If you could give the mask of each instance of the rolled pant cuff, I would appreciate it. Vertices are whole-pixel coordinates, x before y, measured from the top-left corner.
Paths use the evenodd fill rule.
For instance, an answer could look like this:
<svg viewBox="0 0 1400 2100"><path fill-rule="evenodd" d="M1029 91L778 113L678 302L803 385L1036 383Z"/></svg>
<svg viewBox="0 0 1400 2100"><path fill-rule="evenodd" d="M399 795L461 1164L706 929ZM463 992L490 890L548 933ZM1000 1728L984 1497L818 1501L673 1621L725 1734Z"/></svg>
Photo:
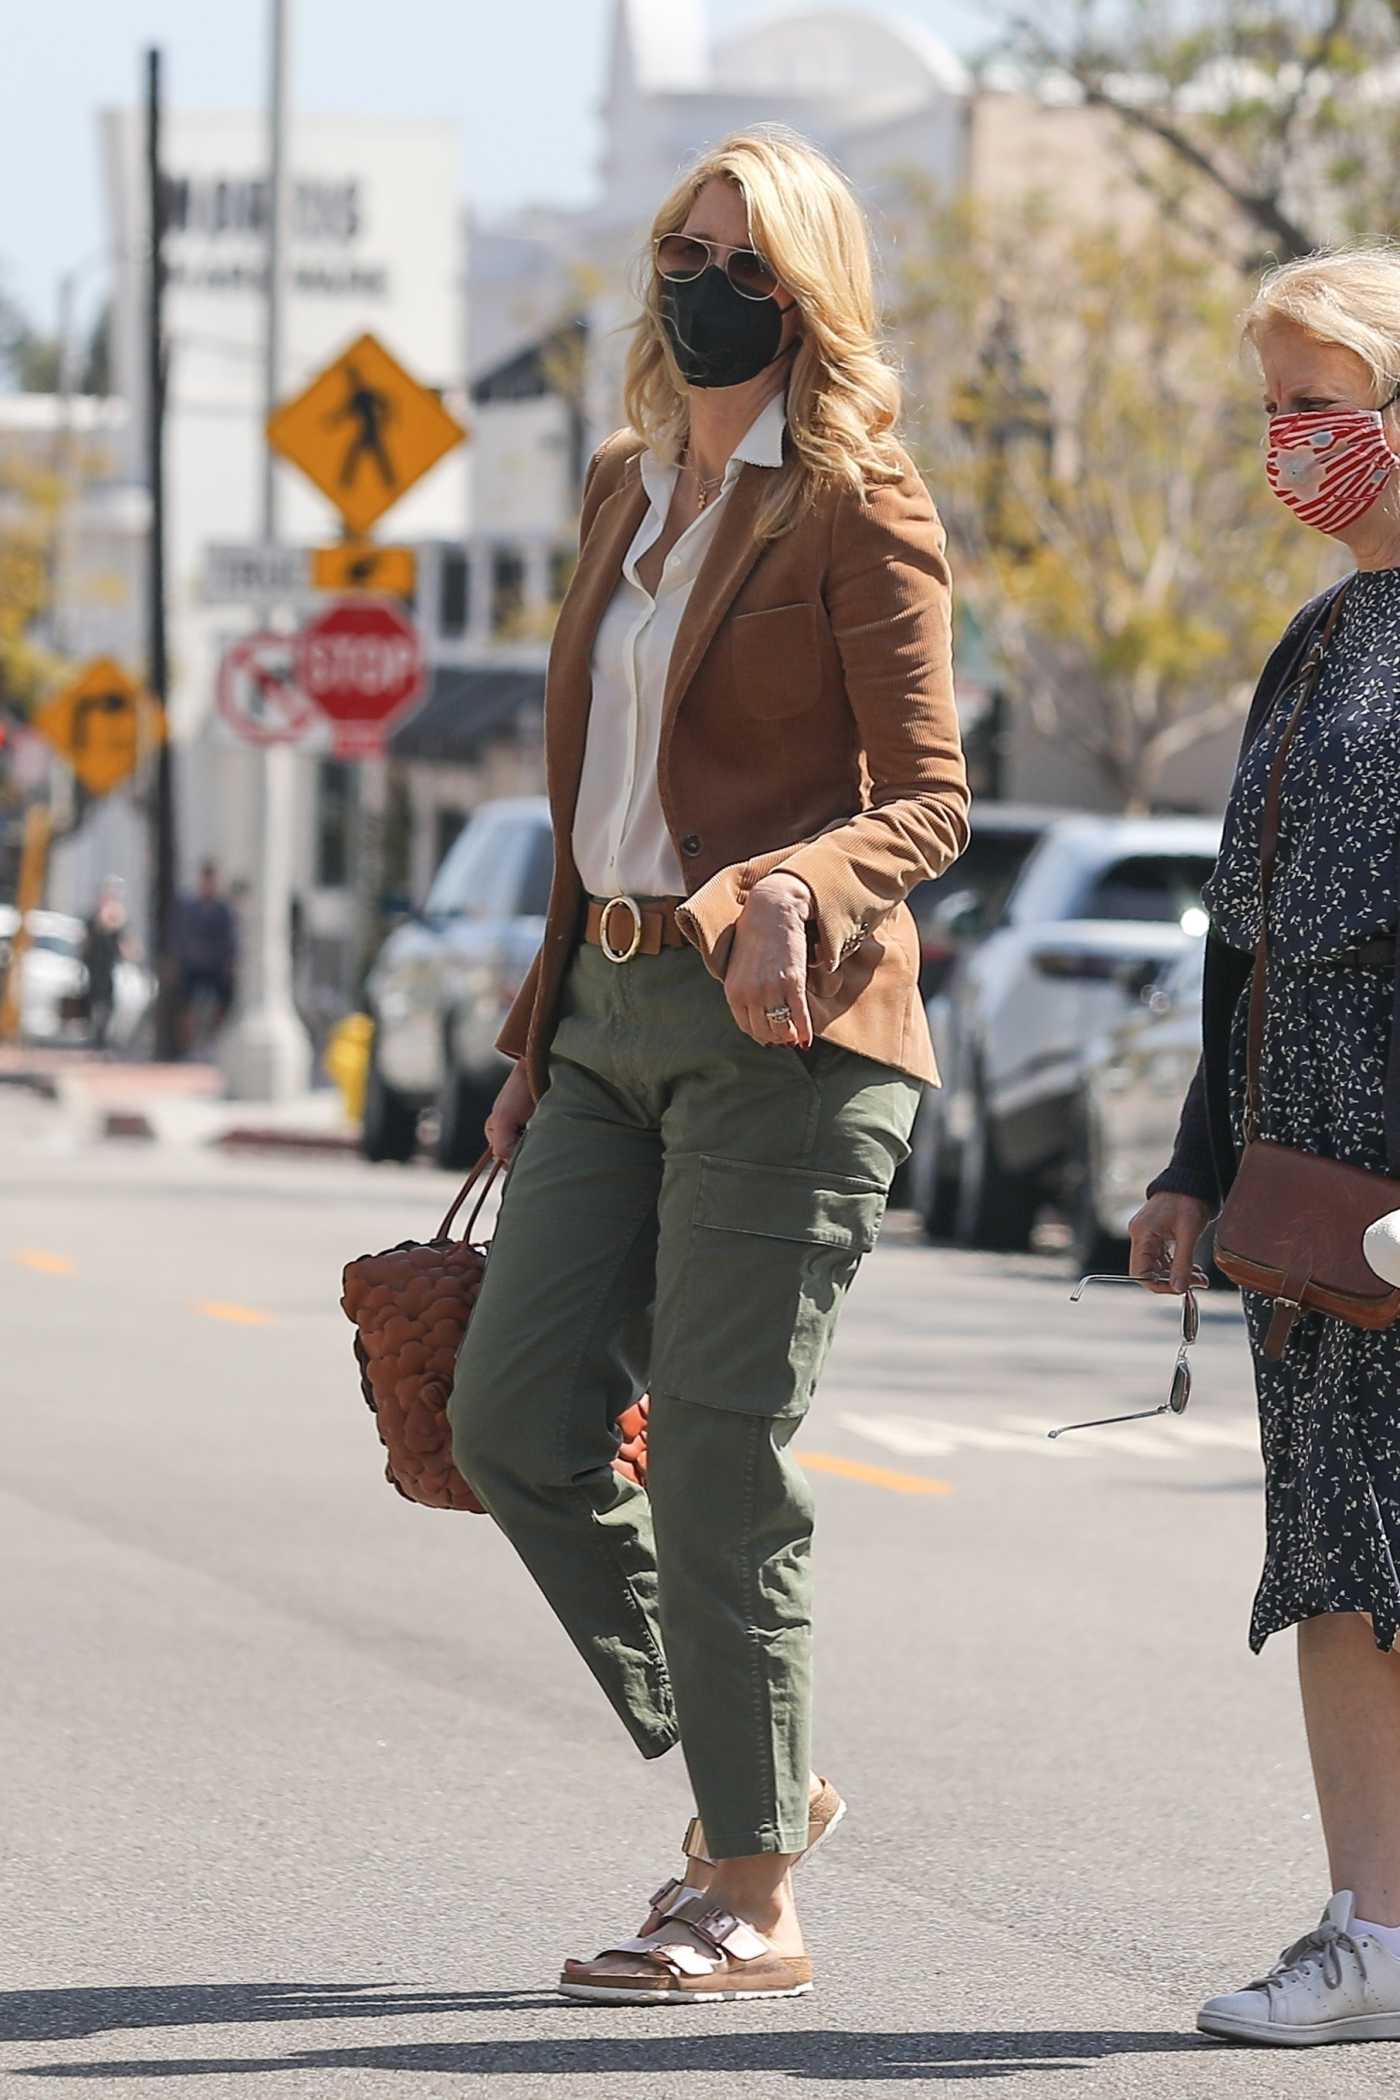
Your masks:
<svg viewBox="0 0 1400 2100"><path fill-rule="evenodd" d="M664 1728L650 1727L626 1715L622 1715L627 1730L642 1757L648 1761L658 1759L677 1746L680 1741L679 1729L674 1725Z"/></svg>
<svg viewBox="0 0 1400 2100"><path fill-rule="evenodd" d="M707 1850L711 1859L716 1860L749 1857L762 1854L799 1854L806 1849L809 1837L808 1821L805 1816L800 1826L785 1827L766 1824L757 1829L742 1830L736 1827L712 1829L709 1818L702 1817Z"/></svg>

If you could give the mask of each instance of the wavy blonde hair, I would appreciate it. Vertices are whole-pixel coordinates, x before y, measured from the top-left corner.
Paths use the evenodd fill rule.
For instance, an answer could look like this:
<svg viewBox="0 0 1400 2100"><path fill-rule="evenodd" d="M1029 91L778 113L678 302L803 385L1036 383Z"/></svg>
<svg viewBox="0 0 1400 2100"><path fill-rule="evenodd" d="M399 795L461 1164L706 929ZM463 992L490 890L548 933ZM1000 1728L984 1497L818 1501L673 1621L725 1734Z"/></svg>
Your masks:
<svg viewBox="0 0 1400 2100"><path fill-rule="evenodd" d="M878 330L869 225L846 180L824 154L788 127L766 125L732 135L695 161L657 211L647 248L639 261L638 290L642 305L625 361L624 407L630 425L662 459L678 462L689 431L688 394L660 318L660 286L652 262L654 239L681 230L701 189L716 177L734 183L744 202L751 241L798 303L802 326L789 377L786 411L792 454L760 511L754 529L760 539L777 537L794 525L820 486L846 483L863 501L873 488L901 478L893 434L900 407L900 385Z"/></svg>
<svg viewBox="0 0 1400 2100"><path fill-rule="evenodd" d="M1393 392L1400 379L1400 246L1389 242L1374 242L1318 251L1267 271L1241 323L1244 336L1257 349L1259 339L1277 319L1287 319L1318 340L1342 346L1358 356L1369 370L1377 404Z"/></svg>

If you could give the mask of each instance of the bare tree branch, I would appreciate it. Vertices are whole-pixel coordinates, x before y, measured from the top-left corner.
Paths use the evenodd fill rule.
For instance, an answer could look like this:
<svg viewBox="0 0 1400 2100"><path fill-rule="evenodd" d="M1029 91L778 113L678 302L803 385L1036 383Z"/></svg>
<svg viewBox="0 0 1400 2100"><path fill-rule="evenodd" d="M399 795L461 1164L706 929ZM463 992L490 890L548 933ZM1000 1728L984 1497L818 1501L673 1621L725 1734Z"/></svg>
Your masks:
<svg viewBox="0 0 1400 2100"><path fill-rule="evenodd" d="M1023 46L1045 66L1059 70L1075 82L1088 105L1110 111L1123 124L1155 140L1227 198L1253 224L1280 245L1287 258L1304 255L1322 243L1285 209L1274 192L1250 187L1232 175L1224 161L1208 152L1173 118L1112 91L1100 70L1071 51L1056 50L1030 18L1014 14L1007 25Z"/></svg>
<svg viewBox="0 0 1400 2100"><path fill-rule="evenodd" d="M1336 44L1348 28L1354 11L1354 0L1334 0L1330 21L1315 39L1299 70L1299 77L1293 93L1281 108L1279 119L1279 137L1286 153L1291 148L1296 122L1317 75L1332 58Z"/></svg>

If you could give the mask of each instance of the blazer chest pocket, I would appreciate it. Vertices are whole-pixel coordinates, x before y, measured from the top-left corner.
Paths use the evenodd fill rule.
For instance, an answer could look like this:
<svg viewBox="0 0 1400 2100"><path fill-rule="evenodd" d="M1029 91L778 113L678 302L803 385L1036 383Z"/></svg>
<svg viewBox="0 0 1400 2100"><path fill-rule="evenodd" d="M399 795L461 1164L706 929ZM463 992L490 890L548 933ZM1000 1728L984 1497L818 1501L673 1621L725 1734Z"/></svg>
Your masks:
<svg viewBox="0 0 1400 2100"><path fill-rule="evenodd" d="M776 720L800 714L816 702L820 676L816 605L804 603L736 615L730 624L733 673L742 710L758 718Z"/></svg>

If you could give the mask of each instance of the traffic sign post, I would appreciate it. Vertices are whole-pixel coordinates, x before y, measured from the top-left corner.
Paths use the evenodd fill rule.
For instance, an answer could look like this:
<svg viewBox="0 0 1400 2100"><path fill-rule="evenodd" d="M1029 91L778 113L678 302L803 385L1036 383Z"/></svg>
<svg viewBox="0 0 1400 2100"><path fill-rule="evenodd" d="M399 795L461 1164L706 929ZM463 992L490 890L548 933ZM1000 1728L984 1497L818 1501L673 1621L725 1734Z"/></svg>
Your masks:
<svg viewBox="0 0 1400 2100"><path fill-rule="evenodd" d="M345 758L380 755L390 731L416 707L423 695L424 669L418 629L398 605L388 600L353 598L340 601L308 625L300 636L299 682L304 693L333 724L335 755Z"/></svg>
<svg viewBox="0 0 1400 2100"><path fill-rule="evenodd" d="M270 446L305 473L338 510L352 534L365 534L425 473L467 436L463 426L445 409L436 392L416 381L371 334L358 338L302 392L268 416L267 433Z"/></svg>
<svg viewBox="0 0 1400 2100"><path fill-rule="evenodd" d="M64 759L90 794L101 797L118 787L134 773L142 758L162 740L165 728L163 710L113 658L100 656L87 664L78 676L45 703L33 721L36 729Z"/></svg>

